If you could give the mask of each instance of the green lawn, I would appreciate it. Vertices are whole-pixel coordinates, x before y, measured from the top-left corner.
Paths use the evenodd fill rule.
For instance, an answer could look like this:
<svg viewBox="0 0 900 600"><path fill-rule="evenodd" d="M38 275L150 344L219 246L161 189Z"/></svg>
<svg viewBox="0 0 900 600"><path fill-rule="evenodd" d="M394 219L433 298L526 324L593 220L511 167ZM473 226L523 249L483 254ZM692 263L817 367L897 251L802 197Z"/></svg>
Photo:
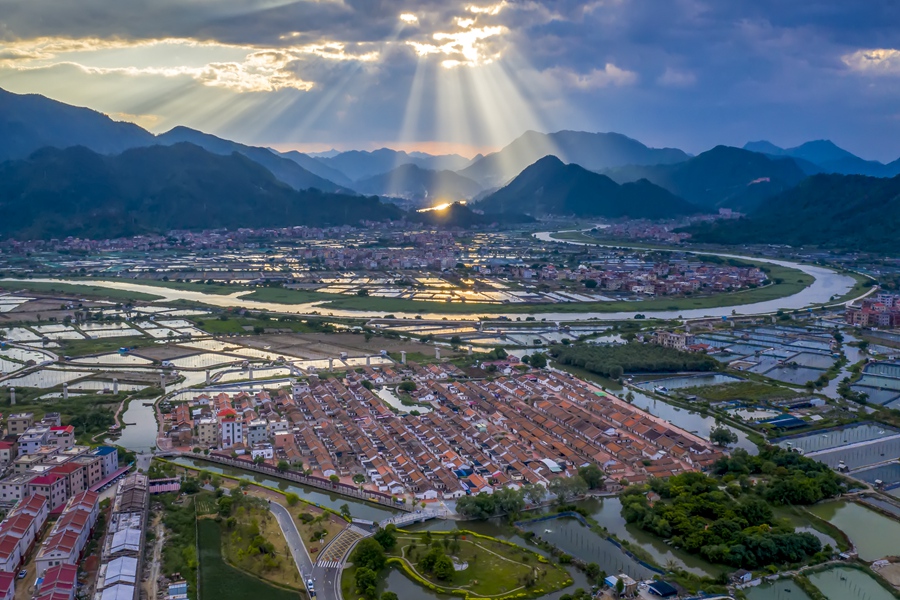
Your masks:
<svg viewBox="0 0 900 600"><path fill-rule="evenodd" d="M258 327L265 329L287 329L297 333L307 333L319 331L319 329L312 327L307 323L297 320L271 319L267 320L247 318L228 317L224 320L220 318L210 318L194 319L195 324L205 331L213 335L232 334L244 334L253 333L253 328Z"/></svg>
<svg viewBox="0 0 900 600"><path fill-rule="evenodd" d="M117 301L151 301L161 299L161 296L139 292L129 291L91 285L69 284L57 282L40 282L23 280L0 282L3 289L13 292L21 290L45 294L61 294L81 297L107 299Z"/></svg>
<svg viewBox="0 0 900 600"><path fill-rule="evenodd" d="M221 527L212 519L200 519L198 523L199 575L200 600L220 600L224 598L279 600L297 600L298 593L273 586L240 571L225 563L222 554Z"/></svg>
<svg viewBox="0 0 900 600"><path fill-rule="evenodd" d="M522 594L522 597L539 597L565 587L571 583L568 573L559 566L543 561L536 553L524 548L464 532L441 534L435 533L398 531L396 546L387 555L402 560L431 584L440 588L442 593L468 592L470 598L493 597ZM433 543L439 543L447 555L451 556L459 568L450 579L442 580L424 571L419 562L431 548ZM411 574L403 570L409 578Z"/></svg>
<svg viewBox="0 0 900 600"><path fill-rule="evenodd" d="M156 345L156 341L152 338L144 336L130 336L126 337L104 338L95 339L65 340L60 341L61 347L56 353L61 356L81 356L106 353L115 352L122 347L134 348L145 347Z"/></svg>

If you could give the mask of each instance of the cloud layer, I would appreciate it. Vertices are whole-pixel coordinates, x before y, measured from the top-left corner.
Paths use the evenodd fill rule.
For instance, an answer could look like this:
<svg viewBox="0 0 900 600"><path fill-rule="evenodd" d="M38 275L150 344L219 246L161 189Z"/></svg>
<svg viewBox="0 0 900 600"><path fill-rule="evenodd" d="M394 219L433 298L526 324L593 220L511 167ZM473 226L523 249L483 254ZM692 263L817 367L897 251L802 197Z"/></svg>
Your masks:
<svg viewBox="0 0 900 600"><path fill-rule="evenodd" d="M864 8L838 0L786 3L773 0L670 0L501 0L455 2L448 0L158 0L148 4L110 1L0 0L0 86L18 92L34 92L119 115L129 115L158 131L181 123L252 143L368 147L394 143L443 142L480 148L501 145L528 128L620 131L654 145L680 146L695 153L718 143L736 144L763 137L785 145L826 136L868 158L893 159L900 155L900 45L896 35L900 5L887 0L872 0Z"/></svg>

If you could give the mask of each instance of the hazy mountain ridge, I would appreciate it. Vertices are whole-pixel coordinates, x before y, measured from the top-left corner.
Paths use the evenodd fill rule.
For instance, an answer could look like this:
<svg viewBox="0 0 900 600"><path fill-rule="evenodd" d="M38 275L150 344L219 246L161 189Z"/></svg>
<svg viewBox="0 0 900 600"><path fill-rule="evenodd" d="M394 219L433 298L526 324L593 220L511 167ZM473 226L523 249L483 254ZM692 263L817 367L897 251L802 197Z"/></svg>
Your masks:
<svg viewBox="0 0 900 600"><path fill-rule="evenodd" d="M772 156L784 156L808 162L818 167L819 172L843 174L855 174L879 177L893 177L900 174L900 158L890 163L885 164L878 161L863 159L840 147L829 140L813 140L792 148L782 148L767 141L764 140L745 144L744 149L762 153Z"/></svg>
<svg viewBox="0 0 900 600"><path fill-rule="evenodd" d="M331 157L321 157L314 159L329 167L338 170L352 180L356 181L385 173L406 164L413 164L421 168L438 171L443 170L457 171L469 165L470 159L457 155L429 155L417 152L411 153L385 148L372 151L354 150L343 152Z"/></svg>
<svg viewBox="0 0 900 600"><path fill-rule="evenodd" d="M594 133L570 131L563 131L547 134L528 131L501 150L483 157L459 173L478 182L484 187L488 187L505 184L527 167L543 157L551 155L568 164L574 163L593 171L634 164L645 165L676 163L688 159L689 155L680 150L669 148L658 149L650 148L638 141L618 133Z"/></svg>
<svg viewBox="0 0 900 600"><path fill-rule="evenodd" d="M353 186L362 193L396 197L418 201L445 201L452 202L470 199L482 191L481 185L451 170L434 171L422 168L414 164L404 164L386 173L359 180Z"/></svg>
<svg viewBox="0 0 900 600"><path fill-rule="evenodd" d="M187 142L203 148L215 154L228 155L237 152L249 158L267 169L279 180L298 190L302 190L314 188L323 191L339 193L355 193L349 186L343 186L313 173L294 160L274 153L266 148L249 146L221 138L185 127L180 126L156 136L156 142L163 145Z"/></svg>
<svg viewBox="0 0 900 600"><path fill-rule="evenodd" d="M623 217L657 219L701 213L705 210L680 198L668 191L646 180L620 185L608 177L588 170L576 164L565 164L556 156L546 156L528 167L506 186L482 199L475 206L483 211L496 213L523 212L533 215L551 214L619 218Z"/></svg>

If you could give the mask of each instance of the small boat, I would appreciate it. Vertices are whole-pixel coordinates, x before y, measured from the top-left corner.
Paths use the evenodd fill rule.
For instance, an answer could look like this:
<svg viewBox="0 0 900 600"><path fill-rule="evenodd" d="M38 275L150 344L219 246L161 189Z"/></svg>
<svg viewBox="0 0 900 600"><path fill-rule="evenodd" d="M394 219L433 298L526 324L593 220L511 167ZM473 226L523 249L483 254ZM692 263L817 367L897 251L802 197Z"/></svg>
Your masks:
<svg viewBox="0 0 900 600"><path fill-rule="evenodd" d="M654 391L661 394L668 394L669 392L668 388L664 386L656 386L655 388L654 386Z"/></svg>
<svg viewBox="0 0 900 600"><path fill-rule="evenodd" d="M154 406L154 402L146 402L142 403L143 406L150 407Z"/></svg>

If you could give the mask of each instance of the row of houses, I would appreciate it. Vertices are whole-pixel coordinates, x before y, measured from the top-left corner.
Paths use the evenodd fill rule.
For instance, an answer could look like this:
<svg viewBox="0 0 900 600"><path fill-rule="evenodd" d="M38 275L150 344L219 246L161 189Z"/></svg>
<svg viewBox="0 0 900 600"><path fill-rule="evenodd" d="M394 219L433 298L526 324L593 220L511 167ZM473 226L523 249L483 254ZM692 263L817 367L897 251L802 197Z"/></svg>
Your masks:
<svg viewBox="0 0 900 600"><path fill-rule="evenodd" d="M149 503L149 480L144 474L131 474L119 482L111 510L110 521L101 551L101 559L93 600L137 600L140 593L140 577L142 562L142 550L144 545L146 516Z"/></svg>

